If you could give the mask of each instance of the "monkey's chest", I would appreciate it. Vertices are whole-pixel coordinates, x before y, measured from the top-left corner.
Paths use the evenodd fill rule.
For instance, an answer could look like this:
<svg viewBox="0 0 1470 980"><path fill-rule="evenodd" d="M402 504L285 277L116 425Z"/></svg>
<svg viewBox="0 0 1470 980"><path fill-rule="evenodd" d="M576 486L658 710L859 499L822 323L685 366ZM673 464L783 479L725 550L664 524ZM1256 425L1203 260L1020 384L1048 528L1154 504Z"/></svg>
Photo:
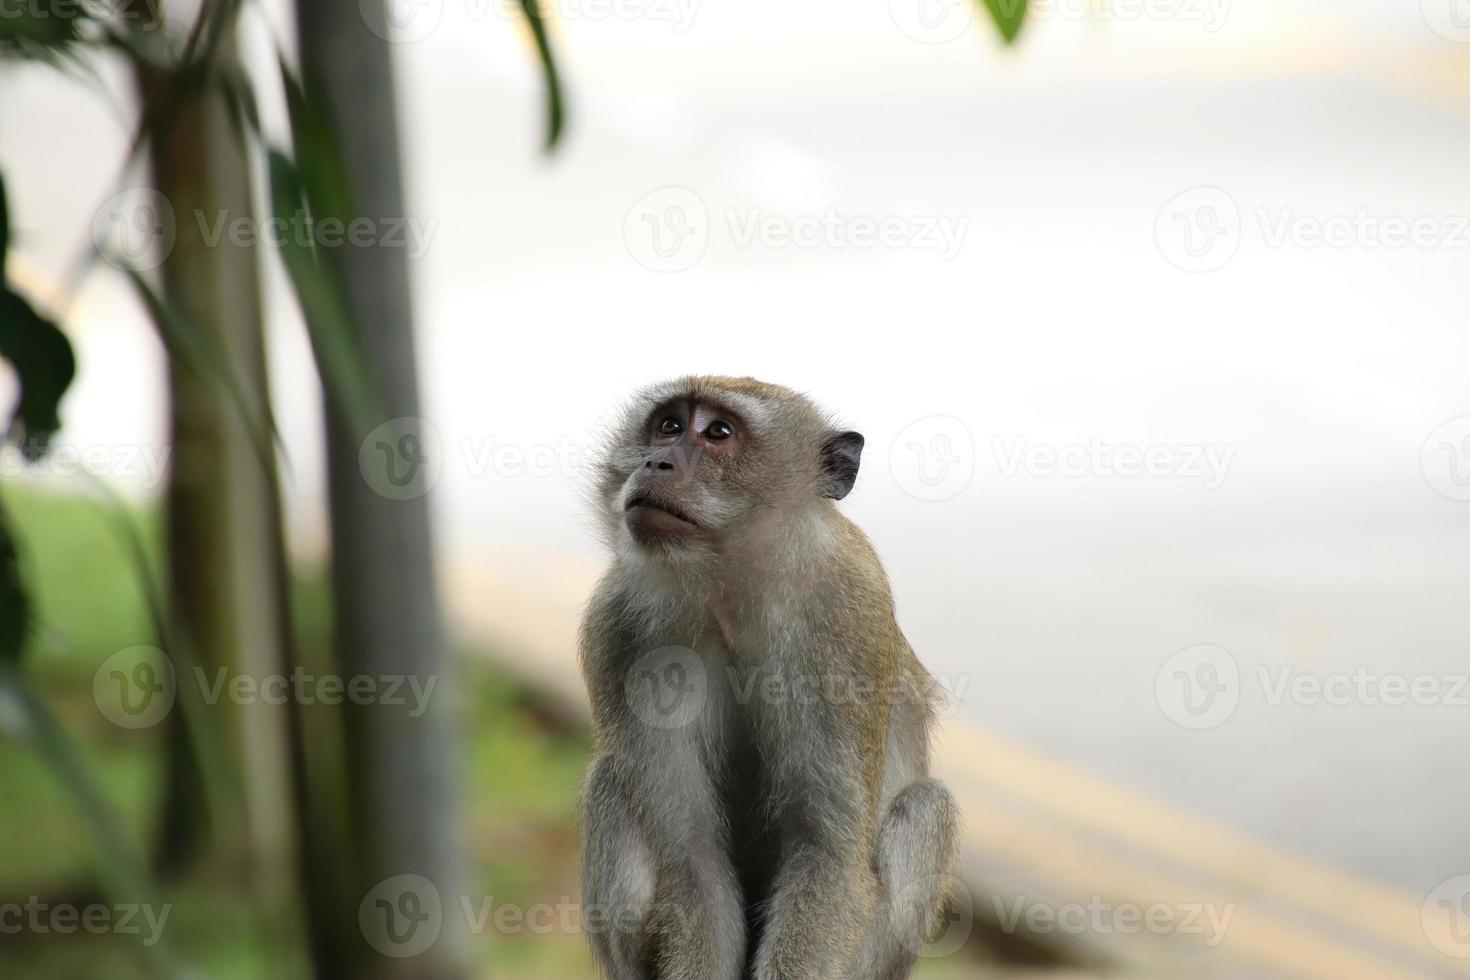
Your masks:
<svg viewBox="0 0 1470 980"><path fill-rule="evenodd" d="M750 715L737 711L731 719L727 756L720 768L717 786L723 810L729 817L731 861L737 872L745 902L747 924L751 937L757 937L762 919L760 912L770 893L780 855L780 836L773 820L769 781L751 731Z"/></svg>

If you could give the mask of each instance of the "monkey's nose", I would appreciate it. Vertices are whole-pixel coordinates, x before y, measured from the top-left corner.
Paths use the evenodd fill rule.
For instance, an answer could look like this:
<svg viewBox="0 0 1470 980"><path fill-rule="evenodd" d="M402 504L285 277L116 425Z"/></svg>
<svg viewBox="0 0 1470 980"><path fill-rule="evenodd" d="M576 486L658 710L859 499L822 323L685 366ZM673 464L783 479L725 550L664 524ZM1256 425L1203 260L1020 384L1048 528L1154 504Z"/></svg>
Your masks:
<svg viewBox="0 0 1470 980"><path fill-rule="evenodd" d="M658 463L658 469L667 471L675 468L672 463L666 460L660 460ZM645 462L645 468L653 468L655 462L651 459Z"/></svg>

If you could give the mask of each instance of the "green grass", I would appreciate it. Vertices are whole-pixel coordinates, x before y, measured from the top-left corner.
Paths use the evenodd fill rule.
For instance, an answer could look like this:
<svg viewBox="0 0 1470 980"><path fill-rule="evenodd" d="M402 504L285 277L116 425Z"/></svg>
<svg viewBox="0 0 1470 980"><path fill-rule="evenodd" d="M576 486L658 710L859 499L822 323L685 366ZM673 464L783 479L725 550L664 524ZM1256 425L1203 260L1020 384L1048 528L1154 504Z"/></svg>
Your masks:
<svg viewBox="0 0 1470 980"><path fill-rule="evenodd" d="M141 853L152 838L162 791L164 726L132 733L112 725L98 713L90 695L93 675L108 655L132 645L156 644L136 564L97 503L8 488L2 497L18 538L39 628L26 655L27 675L79 747L86 769L119 819L128 842ZM529 907L570 901L577 895L574 808L589 747L585 735L546 724L533 696L503 675L483 652L468 651L459 658L465 834L471 862L467 879L470 900ZM78 890L95 882L95 869L106 859L61 783L28 745L0 737L0 906L38 896L54 905L75 900ZM263 939L259 927L262 913L236 868L191 875L158 898L172 906L162 945L175 964L221 980L280 979L307 975L295 922L280 923L285 940ZM0 977L131 980L153 976L139 936L34 933L0 936ZM498 933L493 930L470 941L477 974L507 979L592 977L582 938L574 934ZM327 591L319 576L307 576L295 589L294 605L299 634L309 656L320 657L327 639ZM147 515L134 516L149 541L156 541L157 524Z"/></svg>

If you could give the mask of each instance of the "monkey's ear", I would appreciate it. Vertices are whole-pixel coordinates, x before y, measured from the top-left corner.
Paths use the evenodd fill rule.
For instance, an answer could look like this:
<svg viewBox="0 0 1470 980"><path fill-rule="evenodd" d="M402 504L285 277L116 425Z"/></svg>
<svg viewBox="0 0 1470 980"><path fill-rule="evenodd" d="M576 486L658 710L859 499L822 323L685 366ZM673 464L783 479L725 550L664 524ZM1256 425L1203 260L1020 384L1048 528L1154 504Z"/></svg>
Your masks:
<svg viewBox="0 0 1470 980"><path fill-rule="evenodd" d="M821 451L821 463L824 477L822 496L837 500L845 498L853 488L859 470L860 458L865 442L864 436L854 430L832 435L824 444Z"/></svg>

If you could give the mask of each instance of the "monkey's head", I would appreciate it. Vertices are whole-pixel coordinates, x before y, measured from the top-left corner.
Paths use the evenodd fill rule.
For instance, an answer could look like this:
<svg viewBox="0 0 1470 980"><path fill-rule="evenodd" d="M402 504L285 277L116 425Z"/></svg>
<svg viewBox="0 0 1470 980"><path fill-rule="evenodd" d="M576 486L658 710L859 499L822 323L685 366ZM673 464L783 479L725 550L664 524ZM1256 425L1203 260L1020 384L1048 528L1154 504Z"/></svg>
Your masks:
<svg viewBox="0 0 1470 980"><path fill-rule="evenodd" d="M746 378L692 377L648 387L635 397L612 436L612 449L603 456L597 490L600 516L612 542L658 553L686 550L718 551L741 535L779 528L783 519L798 518L847 495L855 483L864 441L860 433L838 430L808 398L792 390Z"/></svg>

